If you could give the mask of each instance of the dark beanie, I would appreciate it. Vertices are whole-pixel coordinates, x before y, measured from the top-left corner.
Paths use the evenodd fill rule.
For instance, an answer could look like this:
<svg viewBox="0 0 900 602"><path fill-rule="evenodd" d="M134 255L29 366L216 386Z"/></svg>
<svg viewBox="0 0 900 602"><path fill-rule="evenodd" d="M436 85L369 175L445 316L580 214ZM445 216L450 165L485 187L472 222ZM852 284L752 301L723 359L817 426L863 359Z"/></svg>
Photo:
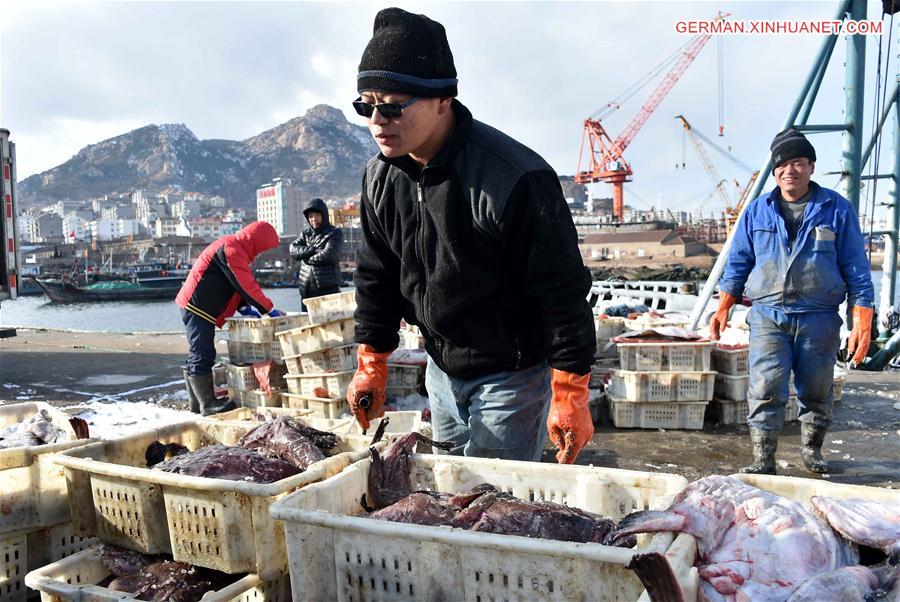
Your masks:
<svg viewBox="0 0 900 602"><path fill-rule="evenodd" d="M816 162L816 154L812 145L802 133L794 128L789 128L776 135L771 144L770 148L772 155L773 174L775 168L787 161L801 157L807 158L812 162Z"/></svg>
<svg viewBox="0 0 900 602"><path fill-rule="evenodd" d="M364 50L358 69L358 91L377 90L410 94L423 97L457 97L456 70L444 27L423 15L416 15L397 8L387 8L379 12L375 19L373 36Z"/></svg>

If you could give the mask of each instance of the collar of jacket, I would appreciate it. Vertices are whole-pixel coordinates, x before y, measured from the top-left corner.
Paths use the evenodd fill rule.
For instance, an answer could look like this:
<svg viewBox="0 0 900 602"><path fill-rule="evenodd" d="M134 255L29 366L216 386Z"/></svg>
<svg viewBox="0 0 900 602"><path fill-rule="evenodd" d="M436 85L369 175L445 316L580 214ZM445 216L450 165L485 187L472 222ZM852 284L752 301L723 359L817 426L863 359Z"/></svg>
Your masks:
<svg viewBox="0 0 900 602"><path fill-rule="evenodd" d="M455 119L454 130L451 136L441 149L424 168L408 155L396 158L388 158L379 152L379 159L401 170L412 178L418 180L422 177L423 172L442 171L448 167L454 158L462 149L471 132L473 120L472 114L461 102L454 98L451 104Z"/></svg>
<svg viewBox="0 0 900 602"><path fill-rule="evenodd" d="M819 185L815 181L810 181L810 189L812 193L809 198L808 204L814 206L808 210L808 214L811 215L820 209L821 205L832 201L832 197ZM777 186L765 196L765 201L770 208L774 207L780 197L780 190Z"/></svg>

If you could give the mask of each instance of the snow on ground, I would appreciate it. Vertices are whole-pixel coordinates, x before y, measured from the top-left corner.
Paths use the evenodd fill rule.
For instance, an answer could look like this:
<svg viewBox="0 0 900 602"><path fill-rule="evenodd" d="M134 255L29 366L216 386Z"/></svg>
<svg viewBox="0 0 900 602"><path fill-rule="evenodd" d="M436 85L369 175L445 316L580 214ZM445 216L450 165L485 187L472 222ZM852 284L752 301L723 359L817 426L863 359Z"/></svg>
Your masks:
<svg viewBox="0 0 900 602"><path fill-rule="evenodd" d="M197 415L187 411L181 411L163 407L153 403L118 401L110 403L94 400L65 408L66 412L84 419L88 422L91 436L106 439L111 439L130 435L181 421L197 418Z"/></svg>

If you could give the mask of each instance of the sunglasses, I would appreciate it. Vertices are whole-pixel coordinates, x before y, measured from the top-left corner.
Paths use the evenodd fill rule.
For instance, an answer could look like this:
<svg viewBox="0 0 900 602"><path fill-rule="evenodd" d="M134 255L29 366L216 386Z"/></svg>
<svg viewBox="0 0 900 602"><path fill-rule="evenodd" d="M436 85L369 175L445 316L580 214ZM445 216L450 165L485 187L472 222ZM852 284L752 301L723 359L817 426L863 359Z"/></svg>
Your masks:
<svg viewBox="0 0 900 602"><path fill-rule="evenodd" d="M375 104L364 102L361 97L352 103L356 111L359 115L367 118L371 117L376 109L384 117L388 119L395 119L401 117L403 110L421 99L415 96L403 103L383 103Z"/></svg>

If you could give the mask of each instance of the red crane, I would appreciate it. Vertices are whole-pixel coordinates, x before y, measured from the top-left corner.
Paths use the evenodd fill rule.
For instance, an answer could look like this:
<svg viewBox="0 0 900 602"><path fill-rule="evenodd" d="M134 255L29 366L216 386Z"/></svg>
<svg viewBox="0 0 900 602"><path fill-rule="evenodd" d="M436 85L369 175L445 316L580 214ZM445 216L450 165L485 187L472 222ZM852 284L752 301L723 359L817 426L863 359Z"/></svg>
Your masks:
<svg viewBox="0 0 900 602"><path fill-rule="evenodd" d="M583 184L601 181L611 184L613 189L613 207L616 220L622 223L624 214L623 183L630 180L633 173L632 168L623 156L625 150L664 98L683 74L709 40L711 34L701 34L692 39L684 48L674 65L655 89L648 99L617 138L613 141L603 126L601 118L593 116L585 118L578 167L574 178L576 182ZM586 141L589 146L590 165L587 170L582 170L582 161ZM619 107L617 103L610 103L605 110L605 115ZM719 13L717 19L723 19L728 13Z"/></svg>

